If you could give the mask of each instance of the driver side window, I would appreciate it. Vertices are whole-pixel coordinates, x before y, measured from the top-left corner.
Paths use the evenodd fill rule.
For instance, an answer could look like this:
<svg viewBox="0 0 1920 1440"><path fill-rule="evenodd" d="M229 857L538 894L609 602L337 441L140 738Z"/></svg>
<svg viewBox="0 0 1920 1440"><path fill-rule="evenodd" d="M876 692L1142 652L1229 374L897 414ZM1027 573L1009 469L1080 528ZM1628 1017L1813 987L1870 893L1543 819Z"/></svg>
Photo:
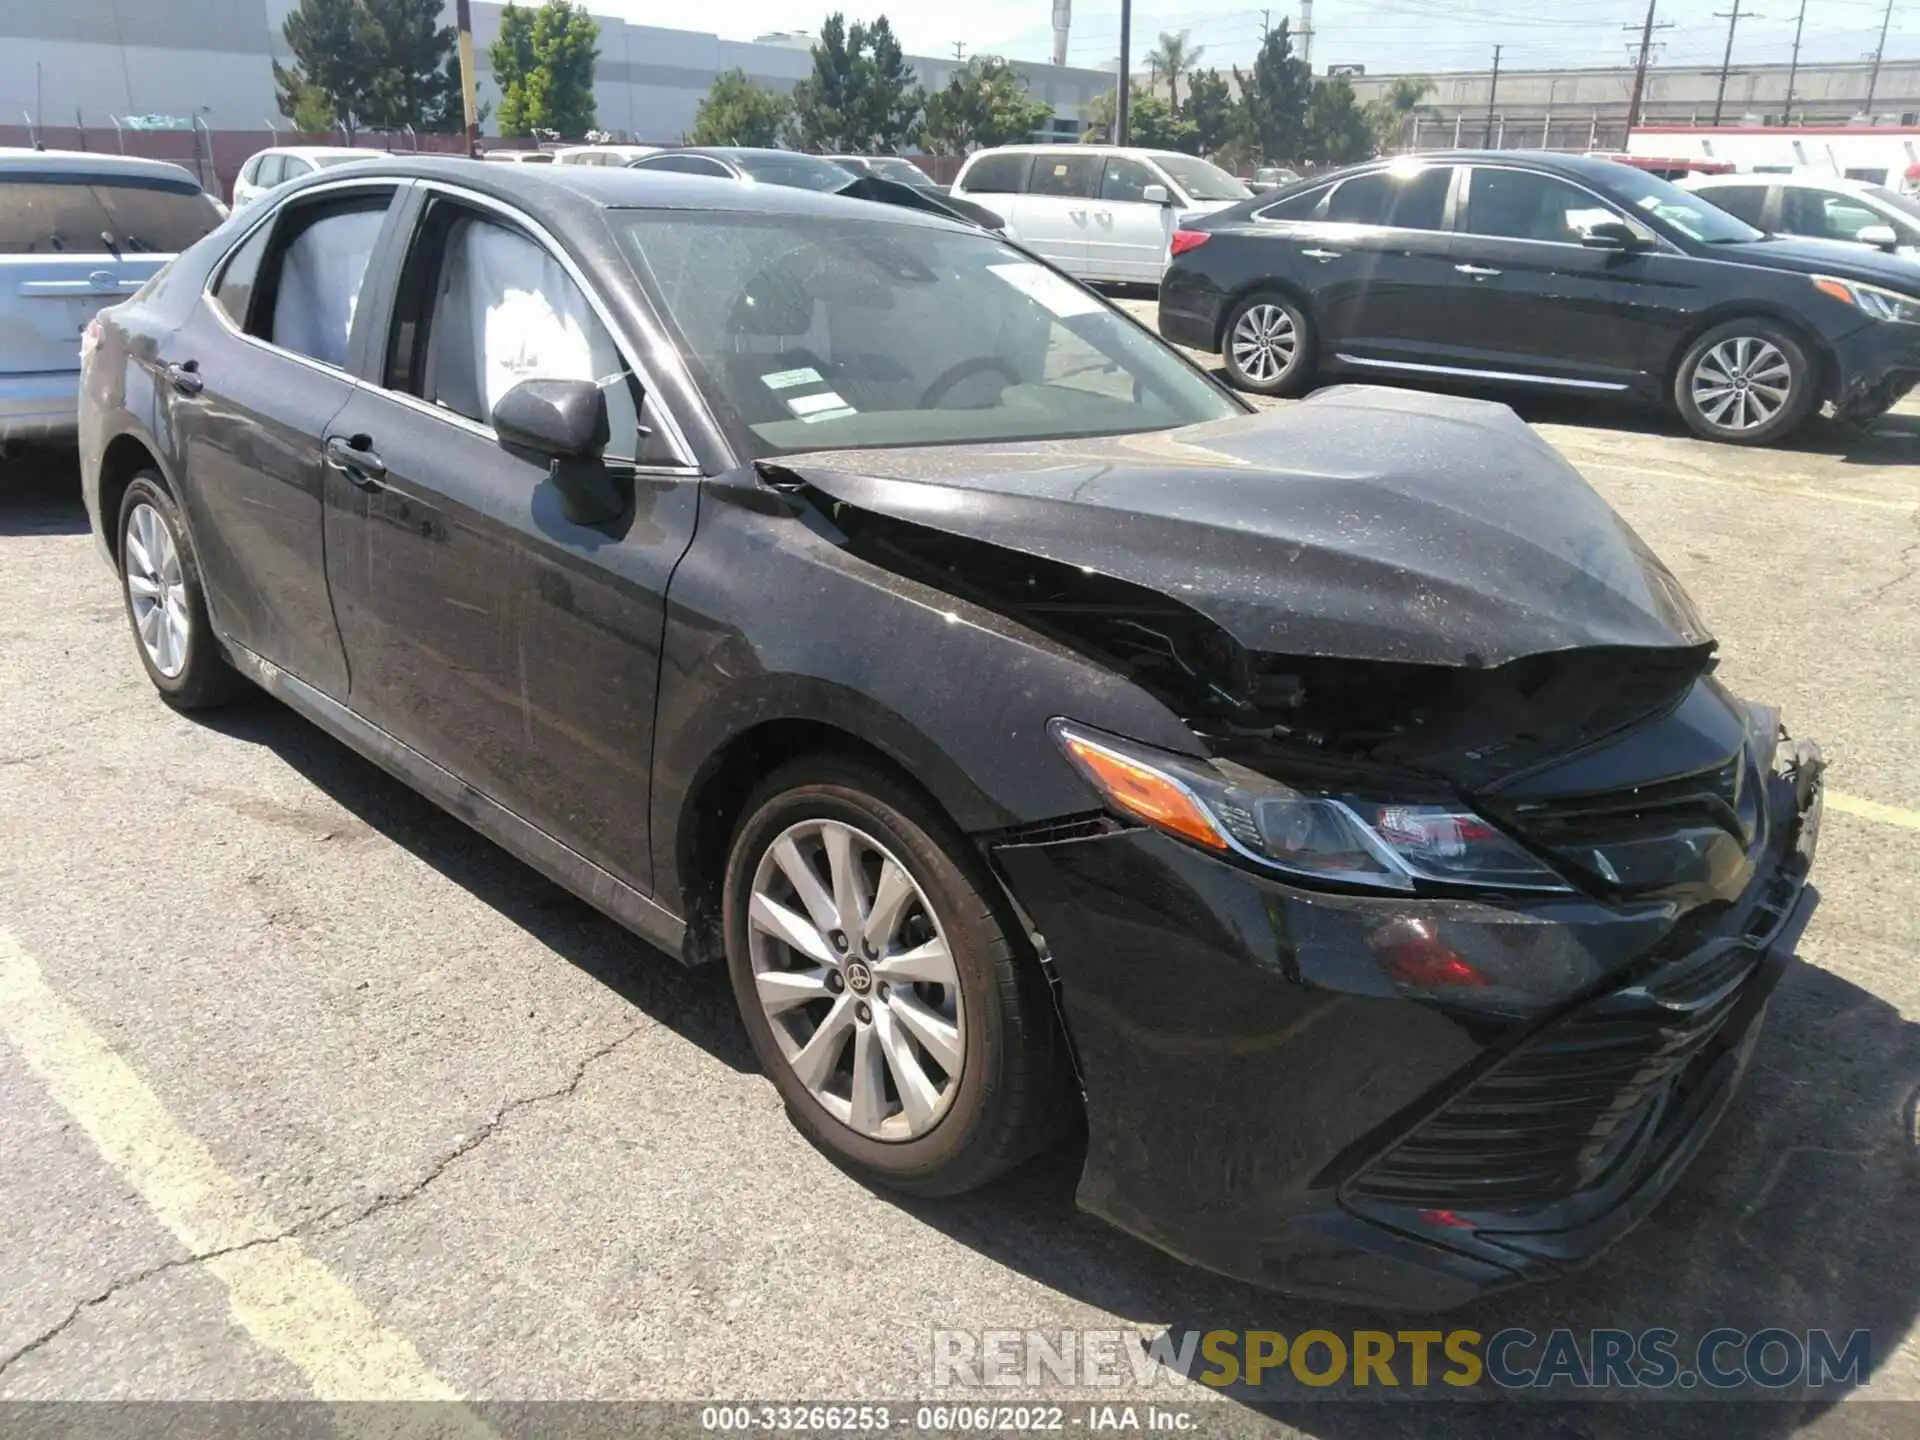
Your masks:
<svg viewBox="0 0 1920 1440"><path fill-rule="evenodd" d="M409 257L391 330L385 376L387 387L489 428L494 407L514 385L532 378L595 381L607 397L610 427L609 459L635 459L640 442L639 386L591 304L559 260L524 232L452 202L435 201Z"/></svg>

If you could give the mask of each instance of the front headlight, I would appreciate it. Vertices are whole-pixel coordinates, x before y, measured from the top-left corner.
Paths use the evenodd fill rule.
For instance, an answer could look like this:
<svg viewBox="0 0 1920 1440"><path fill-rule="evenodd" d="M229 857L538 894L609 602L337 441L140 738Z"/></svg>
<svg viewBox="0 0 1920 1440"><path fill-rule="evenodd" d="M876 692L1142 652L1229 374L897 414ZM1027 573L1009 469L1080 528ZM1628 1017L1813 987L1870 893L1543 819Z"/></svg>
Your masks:
<svg viewBox="0 0 1920 1440"><path fill-rule="evenodd" d="M1115 810L1209 850L1238 856L1296 879L1411 893L1418 884L1566 893L1572 887L1530 851L1479 816L1456 805L1397 801L1320 788L1296 789L1226 760L1195 760L1110 737L1056 719L1050 730L1068 758Z"/></svg>
<svg viewBox="0 0 1920 1440"><path fill-rule="evenodd" d="M1892 290L1860 282L1818 275L1812 277L1812 282L1821 292L1851 305L1876 319L1909 323L1920 323L1920 299Z"/></svg>

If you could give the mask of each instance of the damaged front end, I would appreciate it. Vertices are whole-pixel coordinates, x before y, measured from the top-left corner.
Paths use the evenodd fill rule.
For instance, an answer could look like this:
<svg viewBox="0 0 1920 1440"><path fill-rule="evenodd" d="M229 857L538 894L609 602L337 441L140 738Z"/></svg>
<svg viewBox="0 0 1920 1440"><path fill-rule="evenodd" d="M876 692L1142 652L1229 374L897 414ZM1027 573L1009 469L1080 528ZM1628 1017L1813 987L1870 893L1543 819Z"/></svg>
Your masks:
<svg viewBox="0 0 1920 1440"><path fill-rule="evenodd" d="M1735 1088L1771 988L1812 907L1806 880L1818 831L1820 756L1713 679L1713 643L1672 577L1579 477L1498 406L1347 391L1268 415L1159 436L982 450L956 475L953 452L795 458L770 479L809 497L842 546L865 561L1006 616L1126 678L1179 717L1194 741L1187 754L1139 744L1061 699L1051 737L1108 823L992 838L990 855L1051 959L1086 1093L1090 1140L1081 1204L1176 1255L1242 1278L1345 1299L1434 1308L1586 1262L1649 1210L1696 1151Z"/></svg>

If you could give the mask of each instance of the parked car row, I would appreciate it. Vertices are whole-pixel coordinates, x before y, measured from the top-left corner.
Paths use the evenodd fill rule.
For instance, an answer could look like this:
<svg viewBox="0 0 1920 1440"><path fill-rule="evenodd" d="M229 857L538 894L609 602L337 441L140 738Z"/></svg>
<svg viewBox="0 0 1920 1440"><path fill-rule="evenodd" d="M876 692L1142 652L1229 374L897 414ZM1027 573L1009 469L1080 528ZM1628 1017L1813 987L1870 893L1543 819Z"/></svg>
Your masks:
<svg viewBox="0 0 1920 1440"><path fill-rule="evenodd" d="M1765 232L1712 203L1719 182L1685 190L1638 169L1594 158L1512 152L1466 152L1378 162L1319 177L1208 215L1183 216L1160 288L1159 331L1179 344L1220 355L1232 384L1267 396L1299 393L1326 376L1357 375L1627 396L1674 408L1695 433L1721 442L1762 445L1785 439L1826 404L1840 420L1863 420L1887 410L1920 380L1920 265L1864 247Z"/></svg>
<svg viewBox="0 0 1920 1440"><path fill-rule="evenodd" d="M1728 1105L1807 914L1821 807L1820 755L1714 677L1715 643L1674 578L1580 476L1503 406L1380 388L1336 390L1259 414L1109 302L981 227L816 190L646 170L378 158L284 186L186 250L168 276L91 324L81 411L83 496L124 598L134 657L166 703L196 710L260 686L674 957L726 964L745 1030L795 1124L836 1163L871 1182L930 1197L976 1188L1085 1120L1083 1206L1216 1272L1352 1303L1437 1308L1581 1266L1639 1221L1674 1183ZM1447 214L1522 198L1442 170ZM1225 213L1202 255L1261 222Z"/></svg>

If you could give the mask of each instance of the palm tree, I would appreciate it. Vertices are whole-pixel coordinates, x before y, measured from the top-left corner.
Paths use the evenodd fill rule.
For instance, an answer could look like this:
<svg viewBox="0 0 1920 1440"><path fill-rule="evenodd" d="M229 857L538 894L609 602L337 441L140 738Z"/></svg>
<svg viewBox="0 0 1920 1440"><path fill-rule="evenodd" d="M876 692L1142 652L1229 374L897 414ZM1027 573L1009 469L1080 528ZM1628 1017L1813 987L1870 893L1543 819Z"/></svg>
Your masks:
<svg viewBox="0 0 1920 1440"><path fill-rule="evenodd" d="M1145 57L1150 71L1165 75L1168 79L1171 105L1177 111L1179 106L1178 85L1180 77L1192 69L1204 53L1205 46L1191 46L1188 31L1183 30L1177 34L1161 32L1158 47Z"/></svg>

